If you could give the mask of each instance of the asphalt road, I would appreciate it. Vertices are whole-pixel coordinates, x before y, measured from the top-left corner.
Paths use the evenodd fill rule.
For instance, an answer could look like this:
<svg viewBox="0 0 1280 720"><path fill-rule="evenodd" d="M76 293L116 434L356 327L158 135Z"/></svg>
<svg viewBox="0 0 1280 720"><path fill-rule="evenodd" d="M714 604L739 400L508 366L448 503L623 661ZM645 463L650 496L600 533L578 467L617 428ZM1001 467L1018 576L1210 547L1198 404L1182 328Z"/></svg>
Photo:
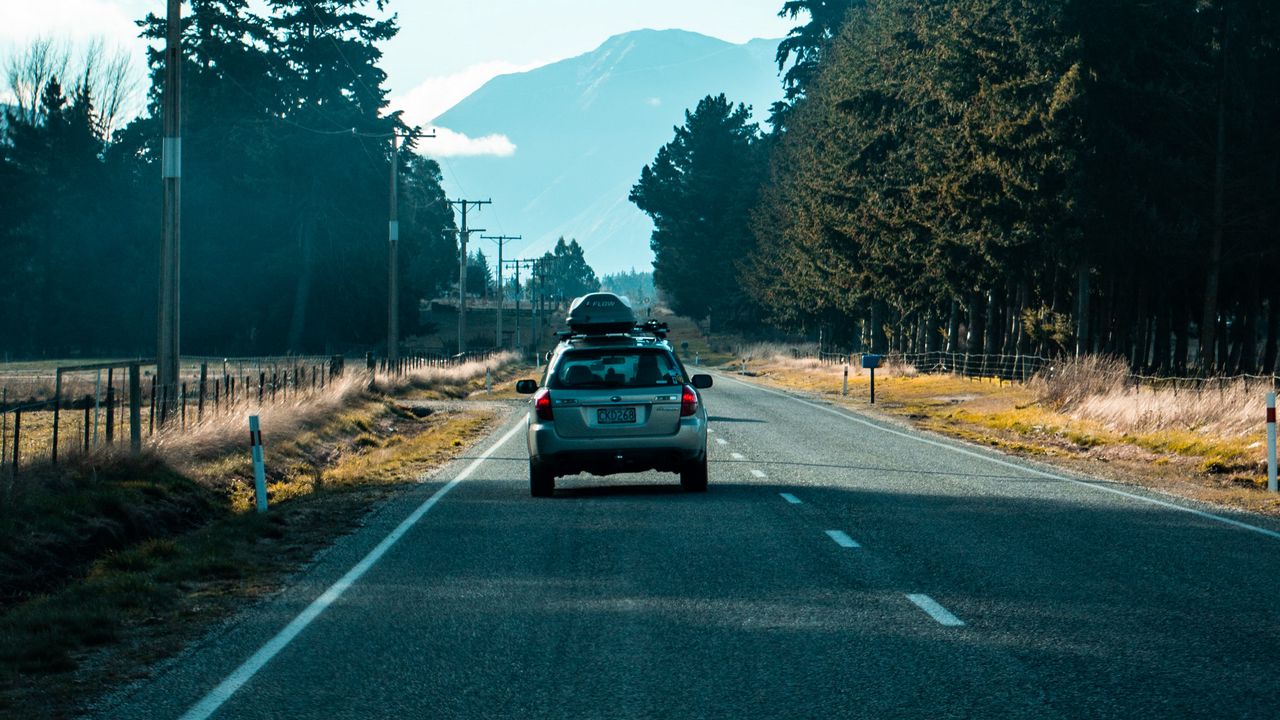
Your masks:
<svg viewBox="0 0 1280 720"><path fill-rule="evenodd" d="M101 712L111 718L651 718L1055 718L1279 717L1280 709L1280 524L1264 518L1225 513L1107 483L1046 476L1054 472L719 377L705 397L713 421L710 492L683 494L673 474L561 478L554 499L529 498L520 412L472 454L377 513L362 531L341 541L282 595L251 608Z"/></svg>

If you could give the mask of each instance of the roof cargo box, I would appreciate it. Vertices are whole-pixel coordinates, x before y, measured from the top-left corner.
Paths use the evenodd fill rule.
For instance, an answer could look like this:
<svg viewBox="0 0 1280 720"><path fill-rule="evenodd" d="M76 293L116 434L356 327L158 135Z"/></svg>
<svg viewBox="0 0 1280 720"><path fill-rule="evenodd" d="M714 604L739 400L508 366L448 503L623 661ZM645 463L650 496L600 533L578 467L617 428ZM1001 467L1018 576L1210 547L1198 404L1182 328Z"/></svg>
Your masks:
<svg viewBox="0 0 1280 720"><path fill-rule="evenodd" d="M574 300L570 307L566 322L573 332L583 334L627 333L634 329L636 323L635 314L626 299L611 293L592 293Z"/></svg>

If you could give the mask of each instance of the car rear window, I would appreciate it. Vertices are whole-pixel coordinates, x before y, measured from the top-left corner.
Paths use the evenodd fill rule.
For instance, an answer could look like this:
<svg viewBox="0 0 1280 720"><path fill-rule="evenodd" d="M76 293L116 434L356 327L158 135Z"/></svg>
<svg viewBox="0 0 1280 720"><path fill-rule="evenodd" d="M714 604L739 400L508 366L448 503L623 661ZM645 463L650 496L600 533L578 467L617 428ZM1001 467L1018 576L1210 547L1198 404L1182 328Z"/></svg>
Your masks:
<svg viewBox="0 0 1280 720"><path fill-rule="evenodd" d="M684 382L681 371L670 354L661 350L633 348L618 348L614 349L592 349L568 351L562 355L548 381L549 387L566 389L579 388L617 388L666 386L679 385Z"/></svg>

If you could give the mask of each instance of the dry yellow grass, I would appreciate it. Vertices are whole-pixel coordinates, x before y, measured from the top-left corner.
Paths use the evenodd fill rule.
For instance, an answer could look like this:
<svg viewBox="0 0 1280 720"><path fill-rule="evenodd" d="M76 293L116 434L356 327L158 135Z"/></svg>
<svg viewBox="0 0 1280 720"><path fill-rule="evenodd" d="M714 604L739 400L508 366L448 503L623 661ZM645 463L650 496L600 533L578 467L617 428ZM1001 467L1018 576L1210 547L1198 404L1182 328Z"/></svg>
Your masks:
<svg viewBox="0 0 1280 720"><path fill-rule="evenodd" d="M844 366L823 364L811 359L791 359L789 350L757 349L746 370L758 381L827 396L832 401L903 419L925 429L1014 453L1040 457L1079 470L1220 504L1280 514L1280 501L1263 491L1265 479L1263 391L1239 382L1201 391L1125 387L1125 372L1117 372L1113 363L1090 360L1091 365L1061 365L1057 376L1040 378L1026 385L1003 383L993 378L969 379L956 376L918 374L912 368L894 367L876 371L877 404L869 406L869 374L859 368L850 368L848 397L841 396Z"/></svg>
<svg viewBox="0 0 1280 720"><path fill-rule="evenodd" d="M223 456L230 448L243 447L247 442L247 416L253 414L259 415L265 443L276 437L293 437L319 423L323 423L344 408L381 395L411 395L429 391L444 394L451 388L465 388L454 397L466 395L466 386L475 380L510 364L514 359L514 355L503 353L486 360L447 367L418 369L401 376L379 376L371 387L369 375L363 372L351 372L330 382L322 392L304 395L274 404L245 403L240 412L212 416L185 431L175 429L157 434L149 443L151 449L168 461L184 466Z"/></svg>
<svg viewBox="0 0 1280 720"><path fill-rule="evenodd" d="M1030 385L1040 400L1071 417L1096 421L1116 432L1141 433L1184 431L1225 439L1249 437L1260 431L1260 422L1265 416L1265 389L1241 379L1205 382L1196 386L1179 387L1171 383L1160 387L1143 387L1129 382L1128 367L1118 358L1089 357L1060 363L1052 372L1038 375Z"/></svg>
<svg viewBox="0 0 1280 720"><path fill-rule="evenodd" d="M61 532L66 537L51 555L65 560L63 576L25 578L36 592L8 596L0 609L0 715L19 707L32 718L78 715L93 691L177 649L204 626L243 605L246 599L270 590L290 570L336 536L352 528L373 503L453 457L488 432L496 415L491 407L456 404L428 415L405 405L402 398L413 393L463 397L483 387L485 373L515 374L506 356L454 368L423 370L368 390L368 377L359 372L316 395L260 409L267 440L268 488L273 510L264 516L255 513L244 413L210 419L185 433L161 433L140 459L105 450L53 467L35 467L24 479L23 510L0 512L0 527L10 538L38 539L47 546ZM140 537L123 539L114 546L81 542L85 523L106 526L109 511L124 514L129 522L149 529ZM6 568L23 567L23 551L43 548L5 542Z"/></svg>

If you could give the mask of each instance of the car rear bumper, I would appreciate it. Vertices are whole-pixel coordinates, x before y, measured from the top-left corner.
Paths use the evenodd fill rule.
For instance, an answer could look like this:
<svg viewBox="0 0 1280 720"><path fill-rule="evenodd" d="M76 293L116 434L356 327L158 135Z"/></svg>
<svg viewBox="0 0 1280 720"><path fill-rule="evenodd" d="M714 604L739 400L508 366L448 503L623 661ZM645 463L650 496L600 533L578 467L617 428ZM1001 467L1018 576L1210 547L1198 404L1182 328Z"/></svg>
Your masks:
<svg viewBox="0 0 1280 720"><path fill-rule="evenodd" d="M706 456L707 437L705 417L695 416L681 419L679 429L672 435L649 437L619 438L564 438L557 434L553 423L531 421L528 430L528 446L531 462L542 468L551 470L557 476L588 472L595 475L605 475L653 470L677 473L687 462L703 460Z"/></svg>

